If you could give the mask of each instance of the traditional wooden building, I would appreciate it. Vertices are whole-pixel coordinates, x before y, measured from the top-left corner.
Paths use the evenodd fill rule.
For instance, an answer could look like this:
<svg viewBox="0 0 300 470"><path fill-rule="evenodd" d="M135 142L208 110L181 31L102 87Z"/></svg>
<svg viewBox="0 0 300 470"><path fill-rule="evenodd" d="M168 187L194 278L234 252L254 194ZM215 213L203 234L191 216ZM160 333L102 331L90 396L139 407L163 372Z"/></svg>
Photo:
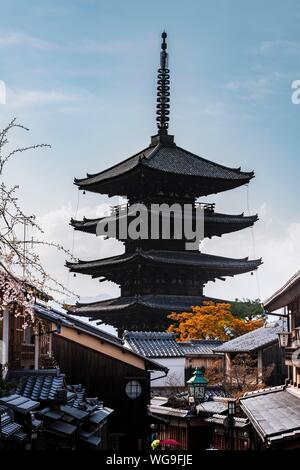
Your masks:
<svg viewBox="0 0 300 470"><path fill-rule="evenodd" d="M243 451L248 450L252 450L251 431L251 426L250 422L247 418L239 416L233 418L233 437L231 441L230 432L230 425L227 414L214 413L211 417L207 418L207 422L211 423L215 427L212 436L211 448L222 451L227 450L235 450L233 451L241 450Z"/></svg>
<svg viewBox="0 0 300 470"><path fill-rule="evenodd" d="M300 272L298 272L270 297L264 303L265 310L269 313L280 316L284 322L284 326L279 333L279 343L285 355L285 363L287 367L287 378L284 385L246 394L240 401L241 407L251 423L253 430L252 445L254 449L272 448L277 449L300 449L300 338L299 334L300 328Z"/></svg>
<svg viewBox="0 0 300 470"><path fill-rule="evenodd" d="M116 222L116 231L107 235L124 241L125 254L96 260L80 260L76 263L66 263L71 272L89 275L100 281L113 281L121 287L121 297L92 303L79 303L71 309L70 313L99 320L116 327L121 335L124 330L162 330L170 323L166 315L171 311L187 311L194 305L201 305L206 298L203 293L203 287L208 282L255 270L260 265L261 260L255 260L227 258L198 252L198 247L188 250L185 245L189 240L185 233L178 238L175 234L175 214L171 212L171 222L170 235L165 239L161 224L156 235L152 235L151 216L153 212L161 216L161 212L157 207L164 203L171 207L175 203L179 208L181 224L186 217L182 215L187 204L191 208L190 217L192 226L196 226L197 208L201 207L204 213L204 237L218 236L252 226L257 219L257 215L250 216L221 214L215 211L215 205L198 202L198 198L233 189L249 183L254 176L253 172L244 172L237 168L229 168L203 158L176 145L174 137L168 133L169 119L169 85L170 81L166 37L166 33L162 33L162 38L160 67L158 71L157 106L157 121L158 133L151 137L150 145L126 159L110 168L95 174L89 174L84 178L74 180L80 190L109 195L126 197L128 202L125 206L114 207L111 216ZM136 239L124 236L120 227L124 216L128 215L127 226L134 216L130 211L135 203L143 204L148 209L146 218L151 235L146 238L142 235ZM96 234L98 225L103 219L70 220L75 230Z"/></svg>
<svg viewBox="0 0 300 470"><path fill-rule="evenodd" d="M64 320L69 319L69 324L62 323L60 333L55 335L53 339L53 350L55 358L72 383L83 383L89 395L101 397L106 405L114 410L110 420L109 436L111 449L118 450L142 450L147 448L149 432L147 409L150 399L150 393L151 375L156 373L159 377L165 377L168 372L168 368L125 347L122 340L78 319L69 317L63 314Z"/></svg>
<svg viewBox="0 0 300 470"><path fill-rule="evenodd" d="M192 376L194 368L214 369L223 370L224 362L224 353L214 353L214 349L223 343L216 340L200 340L177 342L175 333L157 332L147 332L125 331L123 337L125 346L142 355L152 359L168 368L168 376L159 378L159 372L156 373L158 379L152 381L152 389L163 389L182 388L186 387L186 381Z"/></svg>
<svg viewBox="0 0 300 470"><path fill-rule="evenodd" d="M147 408L150 401L150 391L151 373L158 373L164 377L168 371L167 367L124 347L122 340L86 322L71 317L62 311L55 310L46 304L35 301L33 314L34 318L33 323L25 328L20 324L20 332L16 335L16 327L15 320L21 321L20 317L16 317L12 309L6 310L1 323L2 339L2 358L0 362L5 378L12 378L21 373L25 376L32 374L40 377L57 375L58 368L66 377L69 384L81 384L87 396L99 397L109 409L115 410L110 418L107 432L106 447L116 450L135 449L145 449L148 442L149 430ZM68 425L56 424L68 432ZM34 410L38 408L39 403L34 403ZM60 411L56 416L64 416ZM42 387L44 382L38 382ZM86 436L87 440L93 436ZM65 437L62 431L60 436ZM72 428L72 434L76 430ZM73 446L71 441L68 445Z"/></svg>
<svg viewBox="0 0 300 470"><path fill-rule="evenodd" d="M284 382L286 375L286 369L283 358L283 353L278 342L278 333L282 331L283 327L282 322L275 322L271 323L267 323L262 327L226 342L215 348L215 353L224 353L225 365L225 372L228 380L233 381L237 379L232 374L233 360L240 354L249 354L253 360L253 369L255 369L253 376L257 384L264 383L268 385L279 385Z"/></svg>
<svg viewBox="0 0 300 470"><path fill-rule="evenodd" d="M175 408L168 404L168 400L161 397L153 397L149 407L149 411L152 421L152 426L153 438L164 440L173 439L179 443L175 448L177 450L199 451L208 448L212 440L213 432L213 426L204 419L209 415L205 409L205 403L201 413L191 413L188 407L184 408ZM208 402L210 407L212 402Z"/></svg>

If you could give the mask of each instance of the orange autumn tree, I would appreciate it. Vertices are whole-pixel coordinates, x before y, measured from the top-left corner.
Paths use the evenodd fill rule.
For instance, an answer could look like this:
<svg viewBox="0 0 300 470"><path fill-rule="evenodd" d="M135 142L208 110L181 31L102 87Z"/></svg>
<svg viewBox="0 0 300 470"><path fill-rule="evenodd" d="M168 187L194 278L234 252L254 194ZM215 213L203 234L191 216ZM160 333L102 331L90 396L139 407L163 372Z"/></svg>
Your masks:
<svg viewBox="0 0 300 470"><path fill-rule="evenodd" d="M223 303L205 302L203 306L196 306L192 307L192 312L171 313L168 317L176 322L168 327L168 331L176 334L178 341L183 341L195 339L217 339L222 341L226 341L254 330L262 326L264 322L262 319L256 320L248 320L238 318L231 313L231 305L227 303Z"/></svg>

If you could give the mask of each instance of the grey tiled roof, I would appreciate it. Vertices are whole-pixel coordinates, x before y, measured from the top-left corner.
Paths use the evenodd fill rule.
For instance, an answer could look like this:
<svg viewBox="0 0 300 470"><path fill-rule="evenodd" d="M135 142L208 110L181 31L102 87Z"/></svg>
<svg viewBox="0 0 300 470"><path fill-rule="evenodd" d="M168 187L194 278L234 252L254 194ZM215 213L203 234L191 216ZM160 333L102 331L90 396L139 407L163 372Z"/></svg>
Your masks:
<svg viewBox="0 0 300 470"><path fill-rule="evenodd" d="M181 350L176 341L175 334L163 332L145 332L125 331L123 337L126 342L130 348L134 351L147 357L184 357L184 353L182 349Z"/></svg>
<svg viewBox="0 0 300 470"><path fill-rule="evenodd" d="M192 340L188 341L185 341L180 343L180 347L184 350L186 356L202 354L209 355L213 355L214 353L215 348L221 345L222 345L222 341L214 340Z"/></svg>
<svg viewBox="0 0 300 470"><path fill-rule="evenodd" d="M279 387L272 388L250 393L240 400L240 404L243 410L262 439L270 444L274 442L295 437L299 438L300 430L300 395L296 396L291 393L289 388Z"/></svg>
<svg viewBox="0 0 300 470"><path fill-rule="evenodd" d="M255 270L261 263L261 259L255 260L248 260L248 258L237 259L218 256L198 252L196 253L187 251L149 250L147 251L139 250L133 253L125 253L120 255L107 258L90 261L83 261L81 260L77 263L67 262L66 265L72 272L76 272L84 274L97 275L104 273L107 266L110 270L113 266L118 266L132 262L145 261L162 264L200 268L211 273L212 279L218 275L231 275Z"/></svg>
<svg viewBox="0 0 300 470"><path fill-rule="evenodd" d="M34 308L36 313L39 317L54 323L60 323L67 326L76 326L81 328L89 332L102 338L118 344L122 346L122 340L117 337L98 328L79 319L71 317L66 313L61 312L50 307L48 307L39 304L35 304Z"/></svg>
<svg viewBox="0 0 300 470"><path fill-rule="evenodd" d="M253 331L228 341L215 349L216 352L248 352L255 351L259 349L274 343L278 342L278 333L283 330L283 325L279 322L277 323L271 323L264 326Z"/></svg>
<svg viewBox="0 0 300 470"><path fill-rule="evenodd" d="M82 186L86 186L96 184L103 181L120 176L140 166L172 174L208 178L227 180L239 180L247 182L253 177L253 172L241 172L239 168L231 168L221 165L198 156L182 148L175 145L163 145L159 144L155 147L151 146L146 148L129 158L110 168L95 174L87 174L87 178L75 179L75 184Z"/></svg>
<svg viewBox="0 0 300 470"><path fill-rule="evenodd" d="M121 311L128 310L133 307L142 307L159 309L170 312L175 311L191 310L191 306L200 305L205 301L212 300L217 300L202 296L195 296L151 295L139 295L141 296L121 297L90 303L77 303L76 306L70 308L69 313L73 313L78 315L87 316L98 313L117 313Z"/></svg>
<svg viewBox="0 0 300 470"><path fill-rule="evenodd" d="M242 179L252 177L254 173L244 173L237 169L226 167L198 156L182 148L175 145L176 146L159 146L150 154L142 160L142 164L151 168L171 173L212 178L229 179Z"/></svg>
<svg viewBox="0 0 300 470"><path fill-rule="evenodd" d="M299 296L299 289L300 273L300 269L279 289L270 297L263 302L265 309L271 312L279 309L286 306Z"/></svg>
<svg viewBox="0 0 300 470"><path fill-rule="evenodd" d="M196 407L198 413L203 412L210 413L214 413L221 414L227 411L228 407L227 403L224 403L211 400L211 401L204 402L200 404Z"/></svg>
<svg viewBox="0 0 300 470"><path fill-rule="evenodd" d="M216 413L217 414L213 414L210 418L205 419L206 422L214 423L215 424L219 424L223 426L225 425L228 416L220 414ZM242 428L246 427L250 424L247 418L244 418L234 417L234 427L238 428Z"/></svg>
<svg viewBox="0 0 300 470"><path fill-rule="evenodd" d="M239 230L253 225L258 219L258 215L249 216L245 216L242 214L236 215L230 214L226 214L211 212L204 212L204 234L207 236L212 236ZM70 224L77 230L95 234L98 222L102 220L106 217L98 217L100 218L91 219L83 218L83 220L79 220L71 219ZM151 214L153 212L150 210ZM195 218L195 214L193 217Z"/></svg>
<svg viewBox="0 0 300 470"><path fill-rule="evenodd" d="M147 357L158 357L162 358L173 357L185 357L185 355L212 355L215 347L221 343L217 341L206 341L176 342L176 337L174 333L158 332L147 332L125 331L124 334L124 340L132 350Z"/></svg>
<svg viewBox="0 0 300 470"><path fill-rule="evenodd" d="M35 312L38 316L54 323L60 323L68 327L73 327L79 329L106 341L114 344L125 351L125 347L121 339L95 326L91 325L86 322L76 318L70 316L69 314L60 312L49 307L42 306L37 304L35 307ZM150 359L148 359L145 361L149 370L162 370L167 371L167 368L161 365ZM145 356L133 351L133 353L139 356L144 358Z"/></svg>

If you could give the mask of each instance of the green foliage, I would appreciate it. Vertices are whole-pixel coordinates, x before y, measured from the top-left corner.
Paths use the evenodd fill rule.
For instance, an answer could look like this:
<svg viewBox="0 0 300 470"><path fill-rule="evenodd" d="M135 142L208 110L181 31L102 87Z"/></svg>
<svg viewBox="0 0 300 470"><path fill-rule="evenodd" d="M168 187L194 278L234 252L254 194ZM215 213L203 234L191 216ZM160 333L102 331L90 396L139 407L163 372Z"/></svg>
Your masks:
<svg viewBox="0 0 300 470"><path fill-rule="evenodd" d="M234 303L231 304L231 313L235 316L243 320L248 320L246 321L260 319L264 320L266 317L264 310L261 303L260 299L250 300L252 299L245 298L241 300L237 298Z"/></svg>

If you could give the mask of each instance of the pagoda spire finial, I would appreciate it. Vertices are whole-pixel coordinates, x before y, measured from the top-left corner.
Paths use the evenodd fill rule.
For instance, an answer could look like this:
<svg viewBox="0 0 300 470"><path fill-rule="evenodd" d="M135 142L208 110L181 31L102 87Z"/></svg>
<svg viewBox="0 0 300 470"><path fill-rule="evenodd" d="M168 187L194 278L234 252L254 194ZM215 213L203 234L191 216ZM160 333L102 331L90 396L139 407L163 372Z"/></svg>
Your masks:
<svg viewBox="0 0 300 470"><path fill-rule="evenodd" d="M158 130L158 135L167 135L168 133L169 119L170 109L170 78L168 66L168 58L166 38L167 38L167 34L164 30L161 36L162 40L160 56L160 68L158 69L157 90L157 110L156 112L157 116L156 118Z"/></svg>

